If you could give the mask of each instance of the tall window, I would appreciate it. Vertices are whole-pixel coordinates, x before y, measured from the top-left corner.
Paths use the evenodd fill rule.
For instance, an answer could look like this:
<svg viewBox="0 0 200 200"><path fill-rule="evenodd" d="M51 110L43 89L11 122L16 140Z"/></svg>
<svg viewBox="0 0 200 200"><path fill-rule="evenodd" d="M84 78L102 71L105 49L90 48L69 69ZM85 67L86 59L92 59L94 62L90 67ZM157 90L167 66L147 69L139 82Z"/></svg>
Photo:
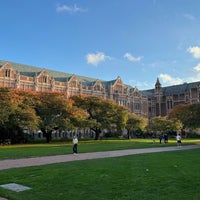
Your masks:
<svg viewBox="0 0 200 200"><path fill-rule="evenodd" d="M5 76L6 77L10 77L10 73L11 75L10 70L11 69L6 69Z"/></svg>
<svg viewBox="0 0 200 200"><path fill-rule="evenodd" d="M43 83L47 83L47 77L45 76L43 76Z"/></svg>
<svg viewBox="0 0 200 200"><path fill-rule="evenodd" d="M167 101L167 107L169 110L172 109L172 101L173 100L169 99Z"/></svg>

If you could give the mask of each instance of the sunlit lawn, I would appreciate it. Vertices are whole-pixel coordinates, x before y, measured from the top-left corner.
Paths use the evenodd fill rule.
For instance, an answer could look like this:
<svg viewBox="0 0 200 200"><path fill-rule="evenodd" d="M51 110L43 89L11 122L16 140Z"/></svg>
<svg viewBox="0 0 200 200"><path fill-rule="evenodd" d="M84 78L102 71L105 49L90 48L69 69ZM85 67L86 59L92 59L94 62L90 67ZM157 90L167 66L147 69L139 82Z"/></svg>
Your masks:
<svg viewBox="0 0 200 200"><path fill-rule="evenodd" d="M59 164L55 164L36 167L32 167L13 169L0 171L0 184L15 183L22 184L33 189L21 192L13 192L0 187L0 196L5 197L11 200L92 200L200 200L200 149L194 149L192 150L187 150L135 155L119 157L80 161ZM92 147L86 145L85 149L92 149ZM136 144L133 141L133 146Z"/></svg>
<svg viewBox="0 0 200 200"><path fill-rule="evenodd" d="M71 154L72 152L72 143L70 142L59 142L61 143L39 144L16 145L10 145L0 146L0 160L7 159L13 159L26 157L47 156L54 155ZM80 153L90 152L109 151L114 150L131 149L144 148L161 147L177 145L175 139L170 139L168 144L159 144L159 142L157 139L156 144L153 144L151 139L133 139L129 140L107 140L93 141L95 140L81 141L79 142L78 149ZM200 139L183 139L183 145L194 144L196 143L200 143Z"/></svg>

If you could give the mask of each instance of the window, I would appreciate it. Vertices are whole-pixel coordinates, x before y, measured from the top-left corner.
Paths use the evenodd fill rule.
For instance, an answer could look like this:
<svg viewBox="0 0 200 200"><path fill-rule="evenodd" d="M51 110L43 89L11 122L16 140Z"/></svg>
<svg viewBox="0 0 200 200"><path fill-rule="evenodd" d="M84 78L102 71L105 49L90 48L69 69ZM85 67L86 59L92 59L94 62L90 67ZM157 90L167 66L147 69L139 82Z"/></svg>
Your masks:
<svg viewBox="0 0 200 200"><path fill-rule="evenodd" d="M6 77L10 77L10 73L11 75L10 70L11 69L6 69L5 75Z"/></svg>
<svg viewBox="0 0 200 200"><path fill-rule="evenodd" d="M47 83L47 77L45 76L43 76L42 81L43 83Z"/></svg>
<svg viewBox="0 0 200 200"><path fill-rule="evenodd" d="M167 101L167 107L169 110L172 109L172 101L173 100L169 99Z"/></svg>

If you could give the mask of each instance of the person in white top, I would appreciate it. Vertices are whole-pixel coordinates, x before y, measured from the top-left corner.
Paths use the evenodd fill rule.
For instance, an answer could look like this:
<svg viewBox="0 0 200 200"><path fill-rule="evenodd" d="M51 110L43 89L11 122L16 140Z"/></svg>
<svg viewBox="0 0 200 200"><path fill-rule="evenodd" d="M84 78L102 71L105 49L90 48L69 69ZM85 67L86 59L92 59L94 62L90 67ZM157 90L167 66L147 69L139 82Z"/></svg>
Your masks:
<svg viewBox="0 0 200 200"><path fill-rule="evenodd" d="M177 146L180 147L181 147L182 142L181 141L181 135L179 133L176 137L177 142Z"/></svg>
<svg viewBox="0 0 200 200"><path fill-rule="evenodd" d="M75 135L73 138L73 154L77 154L78 152L77 147L78 149L78 139Z"/></svg>

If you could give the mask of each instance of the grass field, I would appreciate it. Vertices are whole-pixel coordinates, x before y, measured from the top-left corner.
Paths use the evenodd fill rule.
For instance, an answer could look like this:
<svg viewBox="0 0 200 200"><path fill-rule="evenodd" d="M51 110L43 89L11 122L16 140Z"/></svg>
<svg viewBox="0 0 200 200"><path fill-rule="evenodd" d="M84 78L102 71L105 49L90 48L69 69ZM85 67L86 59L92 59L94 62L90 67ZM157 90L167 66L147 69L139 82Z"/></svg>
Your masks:
<svg viewBox="0 0 200 200"><path fill-rule="evenodd" d="M0 160L7 159L12 159L30 157L45 156L56 155L71 154L72 152L72 144L71 142L65 143L61 143L39 144L14 145L6 146L8 145L2 146L0 146ZM131 140L106 140L96 141L92 140L86 141L80 141L78 147L79 152L83 153L88 152L110 151L112 150L133 149L144 148L161 147L177 145L175 139L171 139L168 144L159 144L158 139L156 143L157 144L153 144L151 139L133 139ZM200 139L184 139L183 141L183 145L193 144L198 143L200 143Z"/></svg>
<svg viewBox="0 0 200 200"><path fill-rule="evenodd" d="M136 155L111 158L98 159L48 165L36 167L29 167L5 170L0 171L0 184L15 183L21 184L32 188L33 189L17 193L1 188L0 189L0 196L5 197L11 200L82 200L155 200L200 200L200 149L194 149L192 150L176 151ZM154 144L149 140L144 140L134 141L118 141L84 142L79 144L79 149L84 152L99 151L130 148L141 148L166 146L163 144ZM1 147L0 152L5 151L10 154L7 158L10 157L13 152L18 151L15 155L22 157L41 155L46 152L66 153L71 152L71 144L52 144L48 145L31 145L7 147ZM185 140L184 144L190 144L200 142L197 140ZM175 142L170 141L168 145L175 145ZM1 159L6 156L1 153ZM27 152L20 156L25 151ZM39 153L41 150L43 153Z"/></svg>

